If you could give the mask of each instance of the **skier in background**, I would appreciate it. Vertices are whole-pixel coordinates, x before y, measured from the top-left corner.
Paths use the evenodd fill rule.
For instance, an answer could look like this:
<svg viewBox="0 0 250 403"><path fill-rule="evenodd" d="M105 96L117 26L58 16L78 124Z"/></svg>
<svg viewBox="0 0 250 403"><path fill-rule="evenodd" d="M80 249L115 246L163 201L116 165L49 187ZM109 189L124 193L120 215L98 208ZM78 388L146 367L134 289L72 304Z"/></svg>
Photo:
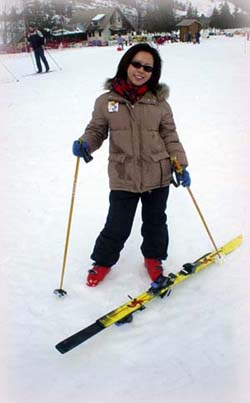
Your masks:
<svg viewBox="0 0 250 403"><path fill-rule="evenodd" d="M44 43L44 37L42 33L35 27L29 27L29 31L27 37L28 42L29 42L33 49L35 56L36 64L38 69L37 73L42 73L42 68L41 59L45 67L47 73L48 72L50 68L47 60L44 53L44 47L43 49Z"/></svg>
<svg viewBox="0 0 250 403"><path fill-rule="evenodd" d="M109 91L98 97L95 103L92 119L87 126L83 135L73 143L73 154L78 157L84 157L85 152L91 153L100 148L104 140L109 137L109 165L108 169L110 185L109 210L105 226L97 238L91 257L94 261L92 269L88 272L87 285L91 287L97 286L110 271L117 262L124 245L130 234L139 199L142 204L142 223L141 232L143 240L141 248L144 259L144 264L150 278L154 281L163 273L162 260L167 259L168 239L167 217L165 213L172 175L170 157L175 155L183 168L183 173L178 175L178 181L184 186L190 186L190 175L186 169L187 163L186 154L177 134L171 108L166 99L168 95L168 87L164 84L159 84L161 72L161 59L158 51L147 43L141 43L133 46L125 53L121 59L115 76L106 81L105 89Z"/></svg>

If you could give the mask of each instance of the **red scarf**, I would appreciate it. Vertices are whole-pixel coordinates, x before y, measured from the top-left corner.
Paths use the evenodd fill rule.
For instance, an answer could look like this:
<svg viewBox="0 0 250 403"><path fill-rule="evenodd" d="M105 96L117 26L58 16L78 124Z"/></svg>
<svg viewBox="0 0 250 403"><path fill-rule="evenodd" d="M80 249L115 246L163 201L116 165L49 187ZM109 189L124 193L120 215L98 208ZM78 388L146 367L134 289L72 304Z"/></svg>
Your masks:
<svg viewBox="0 0 250 403"><path fill-rule="evenodd" d="M148 89L148 85L146 84L145 84L141 86L136 86L131 83L128 82L121 78L115 78L112 82L112 87L114 91L121 95L126 99L128 100L133 104L136 102L146 93Z"/></svg>

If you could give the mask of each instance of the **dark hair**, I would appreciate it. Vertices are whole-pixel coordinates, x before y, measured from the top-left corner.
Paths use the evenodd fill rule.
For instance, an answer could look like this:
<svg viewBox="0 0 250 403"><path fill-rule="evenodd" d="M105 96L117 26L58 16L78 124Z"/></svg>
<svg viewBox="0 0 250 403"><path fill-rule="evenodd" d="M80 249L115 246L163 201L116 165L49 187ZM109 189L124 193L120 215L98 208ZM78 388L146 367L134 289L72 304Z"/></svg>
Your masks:
<svg viewBox="0 0 250 403"><path fill-rule="evenodd" d="M120 60L115 77L113 78L118 78L127 79L127 70L131 62L136 54L141 51L147 52L151 54L154 60L154 66L152 74L150 78L147 83L150 90L155 93L158 86L159 81L161 74L161 64L162 64L160 56L157 50L151 46L147 43L140 43L130 47Z"/></svg>

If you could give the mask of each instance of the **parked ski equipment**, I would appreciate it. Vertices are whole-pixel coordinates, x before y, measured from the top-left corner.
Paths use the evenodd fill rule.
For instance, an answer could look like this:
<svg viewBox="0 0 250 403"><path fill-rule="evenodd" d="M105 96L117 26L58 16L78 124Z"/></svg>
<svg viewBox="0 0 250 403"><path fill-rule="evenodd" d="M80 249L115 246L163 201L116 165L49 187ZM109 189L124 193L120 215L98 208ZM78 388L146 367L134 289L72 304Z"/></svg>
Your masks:
<svg viewBox="0 0 250 403"><path fill-rule="evenodd" d="M166 276L161 275L156 281L152 283L150 288L135 298L129 297L130 300L98 319L92 324L62 341L55 346L58 351L63 354L71 350L88 339L92 337L106 328L114 324L120 325L124 323L129 323L133 320L132 313L145 309L145 305L157 297L161 297L162 298L169 295L173 287L187 279L195 273L200 271L216 262L218 258L218 251L221 256L227 255L239 247L242 242L242 234L229 242L220 248L203 256L192 263L184 264L181 270L175 274L174 273L170 273Z"/></svg>

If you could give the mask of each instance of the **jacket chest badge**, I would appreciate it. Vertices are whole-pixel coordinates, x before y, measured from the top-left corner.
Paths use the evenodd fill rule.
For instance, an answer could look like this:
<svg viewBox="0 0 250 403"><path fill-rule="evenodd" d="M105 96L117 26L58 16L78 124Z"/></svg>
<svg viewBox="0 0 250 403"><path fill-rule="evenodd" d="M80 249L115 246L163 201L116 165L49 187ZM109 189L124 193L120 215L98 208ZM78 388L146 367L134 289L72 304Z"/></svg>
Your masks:
<svg viewBox="0 0 250 403"><path fill-rule="evenodd" d="M108 104L108 112L118 112L119 108L119 102L115 101L109 101Z"/></svg>

